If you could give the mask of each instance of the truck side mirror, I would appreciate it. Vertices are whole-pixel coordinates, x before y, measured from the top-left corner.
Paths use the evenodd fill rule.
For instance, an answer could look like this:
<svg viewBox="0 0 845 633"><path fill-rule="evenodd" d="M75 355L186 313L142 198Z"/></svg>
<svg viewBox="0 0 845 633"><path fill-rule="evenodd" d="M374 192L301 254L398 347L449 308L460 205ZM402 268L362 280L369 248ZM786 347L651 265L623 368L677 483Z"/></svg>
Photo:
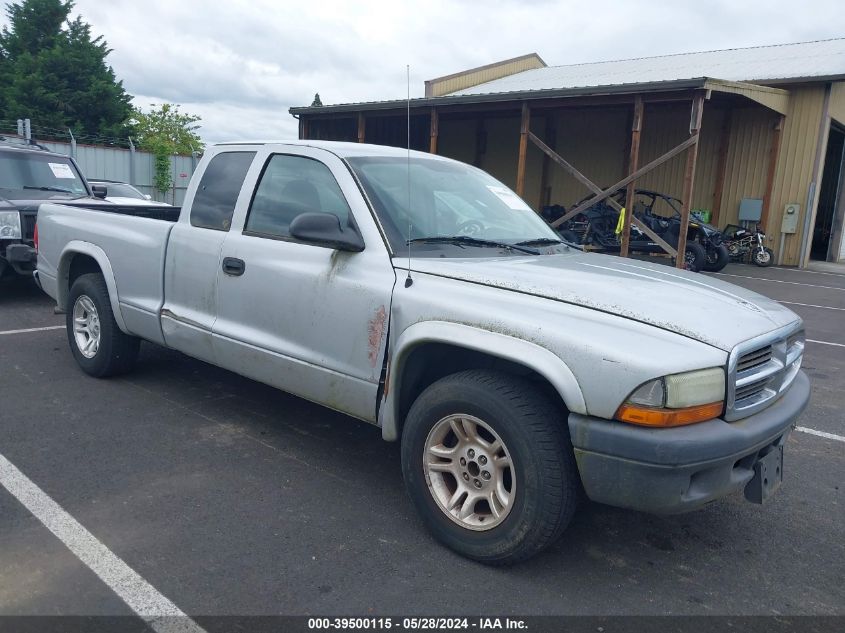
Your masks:
<svg viewBox="0 0 845 633"><path fill-rule="evenodd" d="M296 216L291 222L289 228L290 235L294 238L302 241L343 251L358 252L364 250L364 243L360 235L351 227L341 228L340 221L336 215L329 213L306 212Z"/></svg>
<svg viewBox="0 0 845 633"><path fill-rule="evenodd" d="M96 184L91 186L92 193L95 198L101 199L105 199L107 195L108 191L107 186L103 185L98 185Z"/></svg>

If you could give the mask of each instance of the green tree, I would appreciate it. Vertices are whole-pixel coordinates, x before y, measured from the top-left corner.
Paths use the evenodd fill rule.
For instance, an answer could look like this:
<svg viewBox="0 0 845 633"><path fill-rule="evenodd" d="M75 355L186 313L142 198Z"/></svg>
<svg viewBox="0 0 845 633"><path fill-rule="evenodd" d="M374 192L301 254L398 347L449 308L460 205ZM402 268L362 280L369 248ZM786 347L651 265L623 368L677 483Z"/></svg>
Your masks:
<svg viewBox="0 0 845 633"><path fill-rule="evenodd" d="M92 37L90 26L79 17L69 19L74 5L71 0L24 0L9 5L6 12L10 23L0 34L0 119L30 118L38 131L52 129L58 134L69 127L78 135L101 136L124 136L127 130L126 125L131 113L131 96L127 94L106 59L111 50L101 36Z"/></svg>
<svg viewBox="0 0 845 633"><path fill-rule="evenodd" d="M194 152L201 152L204 148L204 144L197 133L201 117L182 112L179 105L165 103L160 105L152 104L148 113L135 108L129 123L139 147L154 154L155 158L155 186L161 192L165 192L173 185L170 167L170 156L174 154L190 154Z"/></svg>

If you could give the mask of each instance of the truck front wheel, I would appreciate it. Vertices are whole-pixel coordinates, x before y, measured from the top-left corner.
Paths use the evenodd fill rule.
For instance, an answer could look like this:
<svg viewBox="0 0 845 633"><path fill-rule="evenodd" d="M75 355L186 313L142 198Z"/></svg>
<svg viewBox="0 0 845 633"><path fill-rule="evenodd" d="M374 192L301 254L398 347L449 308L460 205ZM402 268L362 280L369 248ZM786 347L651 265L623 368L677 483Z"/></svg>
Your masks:
<svg viewBox="0 0 845 633"><path fill-rule="evenodd" d="M68 338L71 350L79 366L87 373L95 377L103 377L125 373L131 370L137 358L140 340L122 332L115 321L105 280L100 273L83 274L75 280L70 290L66 312L66 325Z"/></svg>
<svg viewBox="0 0 845 633"><path fill-rule="evenodd" d="M439 541L461 554L487 564L505 565L527 559L555 541L570 522L576 508L580 487L564 414L531 381L506 374L471 369L445 377L428 387L411 406L402 434L402 469L408 493L427 527Z"/></svg>

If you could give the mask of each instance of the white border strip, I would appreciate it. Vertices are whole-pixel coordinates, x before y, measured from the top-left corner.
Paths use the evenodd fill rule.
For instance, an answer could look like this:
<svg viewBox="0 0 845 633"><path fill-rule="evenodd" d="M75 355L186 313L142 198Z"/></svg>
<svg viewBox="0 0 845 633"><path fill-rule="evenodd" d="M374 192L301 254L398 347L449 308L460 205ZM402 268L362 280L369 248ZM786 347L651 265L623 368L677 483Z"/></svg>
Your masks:
<svg viewBox="0 0 845 633"><path fill-rule="evenodd" d="M35 328L22 329L14 330L0 331L0 335L9 335L36 332L52 330L65 329L66 325L61 325L57 326L51 326Z"/></svg>
<svg viewBox="0 0 845 633"><path fill-rule="evenodd" d="M724 276L747 279L783 284L796 285L807 287L820 288L840 291L845 292L845 288L840 287L836 287L799 282L773 279L756 277L745 275L732 274L730 273L714 272L713 275Z"/></svg>
<svg viewBox="0 0 845 633"><path fill-rule="evenodd" d="M0 453L0 484L15 497L76 556L88 567L152 628L159 633L206 633L203 629L119 558Z"/></svg>
<svg viewBox="0 0 845 633"><path fill-rule="evenodd" d="M809 428L800 426L796 426L794 430L801 432L821 437L828 439L840 441L845 443L845 437L838 435Z"/></svg>
<svg viewBox="0 0 845 633"><path fill-rule="evenodd" d="M830 342L816 340L810 339L806 339L806 342L809 342L819 344L834 346L841 347L845 347L845 344Z"/></svg>
<svg viewBox="0 0 845 633"><path fill-rule="evenodd" d="M825 309L840 311L845 311L845 308L838 307L826 306L814 304L809 304L787 301L781 300L777 300L779 303L791 305L796 305L805 307L809 307Z"/></svg>

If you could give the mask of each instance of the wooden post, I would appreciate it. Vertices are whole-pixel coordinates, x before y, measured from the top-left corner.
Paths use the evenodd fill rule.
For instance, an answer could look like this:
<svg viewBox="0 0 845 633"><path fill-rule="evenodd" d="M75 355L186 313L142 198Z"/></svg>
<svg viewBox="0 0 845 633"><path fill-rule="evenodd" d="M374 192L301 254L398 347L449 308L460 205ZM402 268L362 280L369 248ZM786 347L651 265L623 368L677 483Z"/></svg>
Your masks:
<svg viewBox="0 0 845 633"><path fill-rule="evenodd" d="M572 165L551 149L533 133L529 132L529 139L542 151L567 171L571 175L585 186L596 194L604 194L601 188L591 181ZM643 223L632 216L632 224L636 226L668 253L673 256L677 256L677 251ZM621 211L621 206L612 198L607 198L607 203L616 210ZM573 215L573 211L569 211L563 218L552 223L553 228ZM634 173L644 173L649 170L644 167Z"/></svg>
<svg viewBox="0 0 845 633"><path fill-rule="evenodd" d="M729 108L725 113L721 134L717 164L716 180L711 221L714 226L718 226L721 209L727 165L727 160L732 127L733 113L733 108Z"/></svg>
<svg viewBox="0 0 845 633"><path fill-rule="evenodd" d="M362 111L358 113L357 128L357 143L365 143L365 124L366 120Z"/></svg>
<svg viewBox="0 0 845 633"><path fill-rule="evenodd" d="M430 143L429 152L433 154L437 154L437 148L439 129L439 116L436 108L431 108L430 119Z"/></svg>
<svg viewBox="0 0 845 633"><path fill-rule="evenodd" d="M516 184L516 192L520 197L524 197L528 136L530 125L530 111L527 100L522 105L521 123Z"/></svg>
<svg viewBox="0 0 845 633"><path fill-rule="evenodd" d="M639 165L639 153L643 114L643 101L641 95L636 95L634 105L631 130L630 153L628 164L628 174L636 172ZM620 256L628 257L629 251L631 220L633 212L635 181L628 182L626 193L625 213L621 238Z"/></svg>
<svg viewBox="0 0 845 633"><path fill-rule="evenodd" d="M595 196L581 203L551 224L554 228L567 220L611 196L630 182L634 181L653 170L698 142L698 133L691 136L680 144L624 178L603 191L599 189ZM532 140L537 144L539 140L531 134Z"/></svg>
<svg viewBox="0 0 845 633"><path fill-rule="evenodd" d="M785 121L785 115L780 115L774 129L769 155L767 174L766 187L764 194L760 223L767 235L769 234L767 224L771 206L772 195L777 164L779 157L782 133Z"/></svg>
<svg viewBox="0 0 845 633"><path fill-rule="evenodd" d="M698 92L693 98L691 107L690 136L695 138L695 142L687 149L687 158L684 177L681 214L681 222L677 248L676 267L680 269L685 268L685 251L692 198L694 191L694 180L699 144L698 140L700 131L704 104L704 93Z"/></svg>
<svg viewBox="0 0 845 633"><path fill-rule="evenodd" d="M540 208L551 204L551 187L549 183L551 160L548 154L544 153L541 175L540 192ZM557 132L554 123L554 111L549 111L546 113L545 134L544 132L545 141L552 150L556 149L556 142Z"/></svg>
<svg viewBox="0 0 845 633"><path fill-rule="evenodd" d="M305 140L309 139L309 120L300 116L299 125L299 140Z"/></svg>

